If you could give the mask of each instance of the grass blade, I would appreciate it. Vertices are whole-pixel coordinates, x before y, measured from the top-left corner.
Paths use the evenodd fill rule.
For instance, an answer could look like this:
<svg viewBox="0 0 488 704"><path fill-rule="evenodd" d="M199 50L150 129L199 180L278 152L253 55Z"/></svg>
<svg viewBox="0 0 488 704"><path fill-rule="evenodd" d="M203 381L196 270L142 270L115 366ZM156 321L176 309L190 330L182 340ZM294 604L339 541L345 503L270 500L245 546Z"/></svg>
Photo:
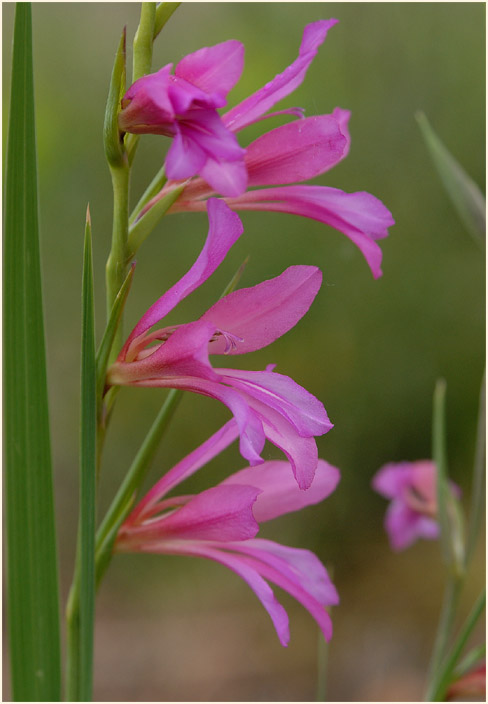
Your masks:
<svg viewBox="0 0 488 704"><path fill-rule="evenodd" d="M58 580L45 352L39 243L32 45L31 3L17 3L15 21L11 97L6 174L4 261L4 348L6 483L6 500L8 596L8 612L13 698L22 701L59 701L61 696Z"/></svg>
<svg viewBox="0 0 488 704"><path fill-rule="evenodd" d="M424 113L418 111L416 118L431 156L445 189L465 226L474 239L478 241L484 241L485 237L486 221L485 211L486 205L485 200L478 186L468 175L444 145L430 125Z"/></svg>
<svg viewBox="0 0 488 704"><path fill-rule="evenodd" d="M96 487L96 374L92 252L90 216L88 210L85 237L82 294L82 335L81 402L80 465L80 646L79 701L92 701L94 616L95 604L95 520Z"/></svg>

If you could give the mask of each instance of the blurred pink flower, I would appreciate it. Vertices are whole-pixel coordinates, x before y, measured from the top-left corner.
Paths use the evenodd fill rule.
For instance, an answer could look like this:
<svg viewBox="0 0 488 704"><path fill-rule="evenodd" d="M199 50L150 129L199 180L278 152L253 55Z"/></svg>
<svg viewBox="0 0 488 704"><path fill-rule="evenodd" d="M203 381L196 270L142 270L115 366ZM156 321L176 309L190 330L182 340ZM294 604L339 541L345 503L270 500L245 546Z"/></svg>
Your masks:
<svg viewBox="0 0 488 704"><path fill-rule="evenodd" d="M283 461L269 461L255 468L245 468L231 475L219 484L196 495L187 495L165 498L168 492L207 463L235 440L239 432L235 421L231 420L208 440L182 460L165 475L136 506L120 529L115 546L115 551L173 554L203 557L220 563L237 573L254 591L271 617L281 643L285 647L289 640L288 615L267 583L272 582L289 593L309 611L328 641L332 634L331 619L323 607L338 604L338 596L324 566L312 552L283 545L255 537L261 523L321 501L334 491L340 477L338 469L319 459L315 476L309 490L298 490L288 463Z"/></svg>
<svg viewBox="0 0 488 704"><path fill-rule="evenodd" d="M241 454L253 465L263 462L261 455L266 438L282 450L290 461L300 488L310 487L318 459L315 436L324 434L332 427L322 403L290 378L273 372L270 364L265 371L249 371L225 368L212 368L208 354L240 354L263 348L295 326L311 305L321 285L321 272L313 266L291 266L279 276L251 288L236 290L218 301L196 321L151 331L151 327L162 320L179 302L197 288L215 271L243 230L238 216L221 200L211 199L208 203L209 233L202 251L194 264L182 278L148 309L127 339L116 361L108 370L107 384L175 388L184 389L217 399L229 407L239 426Z"/></svg>
<svg viewBox="0 0 488 704"><path fill-rule="evenodd" d="M225 162L225 169L219 159L208 159L204 170L199 171L201 177L190 181L169 212L204 210L207 198L215 193L222 194L231 208L237 210L278 211L315 219L343 232L362 252L375 278L381 275L381 250L376 241L388 236L388 228L394 224L391 213L378 199L366 192L346 193L337 189L321 186L291 185L311 179L328 171L348 154L350 146L348 123L351 112L336 107L332 114L303 118L303 110L295 107L265 114L277 102L288 95L299 86L328 31L338 21L333 19L315 22L305 27L298 57L284 72L222 116L221 123L228 132L236 132L251 124L275 115L288 114L302 119L283 125L264 134L246 147L244 159ZM182 183L167 170L170 181L141 211L139 218L158 201ZM266 186L281 186L243 192L249 187ZM248 175L243 178L243 164Z"/></svg>
<svg viewBox="0 0 488 704"><path fill-rule="evenodd" d="M427 460L412 462L402 462L385 464L372 479L372 488L386 498L391 499L385 518L385 526L392 549L397 551L407 548L419 538L432 539L438 538L440 529L437 520L436 467L433 461ZM459 487L450 481L450 487L452 494L458 496L460 492Z"/></svg>

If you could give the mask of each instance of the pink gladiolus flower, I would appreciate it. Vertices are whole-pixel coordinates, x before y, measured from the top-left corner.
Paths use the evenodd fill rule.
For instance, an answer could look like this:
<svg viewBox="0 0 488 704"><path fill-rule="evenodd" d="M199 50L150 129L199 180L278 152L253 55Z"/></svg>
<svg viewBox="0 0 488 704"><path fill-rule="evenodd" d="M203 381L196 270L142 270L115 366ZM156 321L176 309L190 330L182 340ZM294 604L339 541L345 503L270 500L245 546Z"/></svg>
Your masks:
<svg viewBox="0 0 488 704"><path fill-rule="evenodd" d="M270 615L282 645L286 646L289 640L288 615L276 598L267 581L287 591L310 612L327 640L331 639L332 627L330 617L323 607L338 604L338 596L324 566L311 551L283 546L268 540L256 538L260 523L319 502L333 492L339 480L339 470L320 459L313 482L307 491L298 490L288 463L283 461L265 462L258 467L241 469L216 486L198 494L165 498L168 492L208 462L236 439L239 432L236 422L232 419L207 441L173 467L148 493L134 509L120 529L115 546L116 551L131 551L204 557L220 563L234 571L250 586Z"/></svg>
<svg viewBox="0 0 488 704"><path fill-rule="evenodd" d="M391 501L385 516L385 526L392 549L397 551L407 548L419 538L432 539L438 538L440 529L437 521L436 470L434 462L427 460L422 461L391 463L384 465L373 478L372 483L373 489ZM461 490L454 483L450 482L450 489L454 496L459 496Z"/></svg>
<svg viewBox="0 0 488 704"><path fill-rule="evenodd" d="M216 110L226 104L227 93L239 79L242 71L244 48L240 42L231 40L209 48L204 48L183 58L176 66L174 75L171 74L172 64L168 64L156 73L144 76L138 80L129 88L122 101L122 109L119 115L119 126L122 131L140 134L145 133L160 134L173 138L166 160L166 174L171 179L185 179L199 173L218 191L226 195L237 195L245 190L247 181L246 169L243 160L245 150L241 148L232 132L225 127ZM228 171L233 175L231 181L226 175Z"/></svg>
<svg viewBox="0 0 488 704"><path fill-rule="evenodd" d="M299 486L304 489L310 486L318 460L315 436L324 434L332 427L322 403L290 378L273 372L271 364L265 371L248 371L225 368L212 368L208 354L241 354L265 347L296 325L309 308L321 285L321 272L314 266L291 266L277 277L250 288L237 290L222 298L196 321L149 332L150 328L207 279L224 259L228 251L243 231L239 218L222 200L212 199L208 202L209 233L203 249L193 266L181 279L150 307L129 336L116 361L108 370L107 381L108 385L128 385L184 389L217 399L227 405L236 419L240 432L240 452L253 465L263 462L261 455L266 438L282 450L290 461Z"/></svg>
<svg viewBox="0 0 488 704"><path fill-rule="evenodd" d="M279 188L261 188L244 192L240 162L235 161L226 166L225 175L226 181L217 186L214 180L224 173L215 159L198 178L190 181L169 212L194 211L204 210L206 199L217 192L222 194L232 209L285 212L311 218L324 223L345 234L362 252L375 278L380 277L382 253L377 241L388 236L388 228L394 224L391 213L378 199L366 192L346 193L330 187L300 185L296 184L323 174L348 155L350 144L348 125L350 112L337 107L332 114L303 118L303 111L296 107L269 114L265 114L275 103L288 95L300 85L328 30L338 20L326 20L313 23L305 27L298 58L284 71L255 93L222 116L222 123L230 132L236 132L253 123L276 114L287 114L302 118L265 133L247 147L244 162L247 172L247 187L275 186ZM163 189L140 213L139 218L159 200L180 184L170 180Z"/></svg>

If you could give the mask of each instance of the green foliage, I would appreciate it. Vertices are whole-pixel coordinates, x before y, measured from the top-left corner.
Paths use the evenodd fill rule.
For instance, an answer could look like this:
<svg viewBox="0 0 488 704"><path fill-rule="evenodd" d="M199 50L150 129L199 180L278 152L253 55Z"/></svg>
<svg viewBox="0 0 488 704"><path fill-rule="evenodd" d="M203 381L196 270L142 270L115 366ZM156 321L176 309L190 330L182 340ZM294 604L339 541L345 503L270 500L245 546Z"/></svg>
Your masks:
<svg viewBox="0 0 488 704"><path fill-rule="evenodd" d="M58 583L45 351L39 244L36 147L34 104L31 3L17 3L15 23L6 179L4 261L4 349L6 484L8 607L13 694L15 701L60 701L60 658Z"/></svg>

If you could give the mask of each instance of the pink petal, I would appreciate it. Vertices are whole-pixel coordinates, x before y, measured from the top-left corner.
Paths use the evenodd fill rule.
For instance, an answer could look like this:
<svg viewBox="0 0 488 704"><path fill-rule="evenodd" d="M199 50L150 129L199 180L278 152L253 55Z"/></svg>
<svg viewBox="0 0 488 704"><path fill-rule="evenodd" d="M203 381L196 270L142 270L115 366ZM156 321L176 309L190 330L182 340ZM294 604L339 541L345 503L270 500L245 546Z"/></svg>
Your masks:
<svg viewBox="0 0 488 704"><path fill-rule="evenodd" d="M216 192L224 196L229 196L234 197L243 193L247 189L248 176L246 167L243 160L227 161L220 161L208 157L206 163L200 171L202 177L212 188Z"/></svg>
<svg viewBox="0 0 488 704"><path fill-rule="evenodd" d="M265 442L265 437L261 416L250 407L246 395L238 392L218 382L207 379L194 377L181 377L167 378L161 377L140 382L132 382L133 386L148 386L162 388L176 388L195 392L218 400L225 404L231 411L238 425L240 437L240 451L243 457L248 460L252 466L264 462L260 456Z"/></svg>
<svg viewBox="0 0 488 704"><path fill-rule="evenodd" d="M168 64L157 72L140 78L131 86L122 99L123 108L119 115L119 125L121 130L137 133L158 133L170 136L174 133L174 112L172 104L168 96L168 89L172 64Z"/></svg>
<svg viewBox="0 0 488 704"><path fill-rule="evenodd" d="M307 25L304 30L298 58L280 74L262 88L226 113L223 117L224 122L231 130L235 132L256 121L276 103L291 93L302 83L307 71L317 52L318 48L324 41L329 28L336 24L338 20L332 19L330 20L323 20Z"/></svg>
<svg viewBox="0 0 488 704"><path fill-rule="evenodd" d="M327 171L342 159L347 143L346 137L341 132L338 120L329 114L307 118L286 124L264 134L248 146L245 160L249 175L249 185L253 186L295 183L313 178Z"/></svg>
<svg viewBox="0 0 488 704"><path fill-rule="evenodd" d="M172 287L151 306L135 327L127 340L119 357L123 359L131 341L159 321L182 300L208 279L224 259L228 251L241 235L243 231L243 227L239 217L229 209L224 202L218 199L210 199L207 203L207 208L209 220L209 232L204 246L196 261L187 273Z"/></svg>
<svg viewBox="0 0 488 704"><path fill-rule="evenodd" d="M189 178L201 170L207 158L206 153L197 142L186 135L183 130L178 129L169 149L165 161L166 175L171 179L177 180Z"/></svg>
<svg viewBox="0 0 488 704"><path fill-rule="evenodd" d="M285 590L307 609L319 626L326 640L329 641L332 636L332 623L329 615L325 610L323 606L312 594L301 586L295 576L291 578L271 565L266 553L256 550L251 558L243 555L239 558L241 562L254 569L263 577Z"/></svg>
<svg viewBox="0 0 488 704"><path fill-rule="evenodd" d="M197 321L180 326L174 331L166 342L155 347L150 347L148 351L152 353L139 360L127 362L120 361L113 364L109 369L107 375L107 383L114 385L128 385L136 383L142 385L151 386L154 379L164 378L170 380L175 377L195 376L208 379L219 380L219 376L213 371L208 358L208 344L215 331L215 327L209 323Z"/></svg>
<svg viewBox="0 0 488 704"><path fill-rule="evenodd" d="M337 605L339 601L338 593L329 576L327 570L315 554L307 550L289 547L272 541L256 538L228 546L228 548L253 557L269 565L309 594L323 606Z"/></svg>
<svg viewBox="0 0 488 704"><path fill-rule="evenodd" d="M239 435L237 423L232 419L206 441L184 458L164 475L140 501L127 519L126 523L132 523L144 516L153 506L173 488L200 469L232 443Z"/></svg>
<svg viewBox="0 0 488 704"><path fill-rule="evenodd" d="M224 161L243 160L246 151L239 144L235 135L224 126L218 113L213 109L191 109L185 114L183 119L179 121L179 128L186 137L198 144L208 157Z"/></svg>
<svg viewBox="0 0 488 704"><path fill-rule="evenodd" d="M315 397L289 377L270 371L253 371L226 369L215 369L216 373L221 375L225 382L242 391L277 411L289 421L295 428L300 436L305 437L325 434L333 427L321 402Z"/></svg>
<svg viewBox="0 0 488 704"><path fill-rule="evenodd" d="M204 47L184 57L177 65L175 69L175 75L188 81L208 93L218 93L225 96L240 78L244 63L244 46L236 40L230 40L211 47Z"/></svg>
<svg viewBox="0 0 488 704"><path fill-rule="evenodd" d="M275 460L266 462L256 467L243 469L231 475L224 480L221 485L237 484L253 486L261 490L252 510L257 521L261 523L321 502L335 490L340 478L339 470L319 458L311 486L306 490L299 489L290 466L288 462Z"/></svg>
<svg viewBox="0 0 488 704"><path fill-rule="evenodd" d="M350 149L350 135L348 125L351 114L350 110L346 110L336 107L333 111L332 115L338 122L340 130L346 139L346 143L344 149L341 160L345 158L348 154Z"/></svg>
<svg viewBox="0 0 488 704"><path fill-rule="evenodd" d="M255 487L234 485L226 487L220 486L203 491L192 498L184 505L168 515L152 519L139 528L133 529L132 534L142 541L174 539L231 541L252 538L257 534L259 527L253 515L252 506L259 492Z"/></svg>
<svg viewBox="0 0 488 704"><path fill-rule="evenodd" d="M401 501L395 499L389 504L385 518L385 528L389 537L390 543L393 550L398 551L405 549L415 542L419 536L433 539L439 536L439 528L432 519L427 519L411 509ZM428 526L424 526L427 520ZM437 526L435 529L433 523Z"/></svg>
<svg viewBox="0 0 488 704"><path fill-rule="evenodd" d="M284 608L277 600L272 590L260 575L253 565L246 564L248 559L226 553L211 546L195 544L187 544L175 541L174 543L170 542L160 551L166 553L187 555L204 557L220 563L232 570L242 578L250 587L259 599L271 618L281 644L285 647L289 641L289 622L287 614ZM149 548L149 552L154 551Z"/></svg>
<svg viewBox="0 0 488 704"><path fill-rule="evenodd" d="M322 277L321 272L316 267L304 266L292 266L285 270L281 275L250 288L236 290L218 301L199 319L212 322L216 328L240 338L228 354L241 354L263 348L295 326L309 308L320 288ZM226 350L225 335L210 343L209 352L213 354L223 354Z"/></svg>
<svg viewBox="0 0 488 704"><path fill-rule="evenodd" d="M377 198L365 192L360 192L349 194L334 188L318 186L301 186L297 185L250 191L235 199L225 199L231 208L236 209L285 212L311 218L327 224L343 233L353 241L363 254L375 278L381 276L381 264L382 252L375 240L388 236L387 228L393 225L394 221L389 211ZM201 208L182 203L179 208L196 210Z"/></svg>
<svg viewBox="0 0 488 704"><path fill-rule="evenodd" d="M248 404L258 416L261 421L266 438L273 444L284 452L291 465L293 473L301 490L305 490L311 486L318 462L318 456L316 443L313 437L301 437L293 425L277 411L258 400L242 392L242 396L246 398Z"/></svg>
<svg viewBox="0 0 488 704"><path fill-rule="evenodd" d="M397 462L395 463L389 463L381 467L374 476L371 483L373 489L386 498L392 499L401 497L406 487L410 485L411 479L410 462Z"/></svg>

